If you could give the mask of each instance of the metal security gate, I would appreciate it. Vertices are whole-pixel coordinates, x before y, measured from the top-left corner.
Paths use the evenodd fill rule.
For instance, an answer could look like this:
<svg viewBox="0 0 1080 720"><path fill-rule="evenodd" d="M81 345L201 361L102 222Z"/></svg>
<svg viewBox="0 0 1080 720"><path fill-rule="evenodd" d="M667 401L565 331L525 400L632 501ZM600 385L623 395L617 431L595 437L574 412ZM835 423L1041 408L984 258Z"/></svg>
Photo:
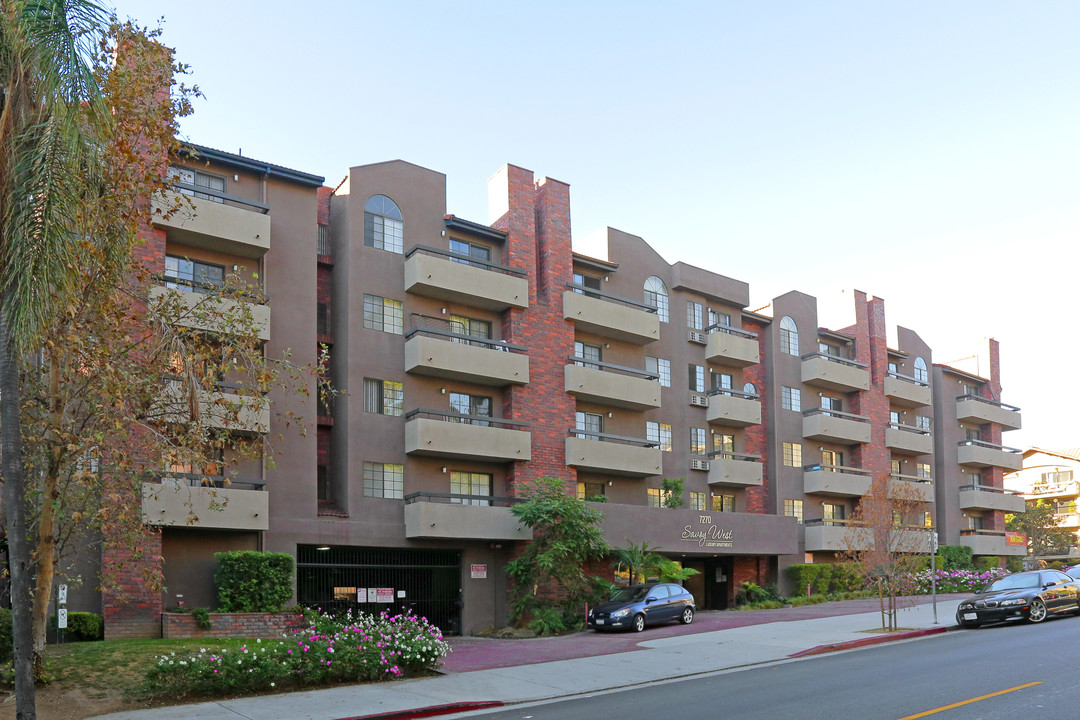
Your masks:
<svg viewBox="0 0 1080 720"><path fill-rule="evenodd" d="M446 634L459 634L461 625L461 553L457 551L381 548L333 547L321 550L316 546L302 546L297 547L297 592L299 605L322 608L326 612L342 612L349 609L376 614L386 611L397 613L408 609L438 626ZM392 590L392 602L380 601L373 595L375 590ZM358 597L367 601L359 602Z"/></svg>

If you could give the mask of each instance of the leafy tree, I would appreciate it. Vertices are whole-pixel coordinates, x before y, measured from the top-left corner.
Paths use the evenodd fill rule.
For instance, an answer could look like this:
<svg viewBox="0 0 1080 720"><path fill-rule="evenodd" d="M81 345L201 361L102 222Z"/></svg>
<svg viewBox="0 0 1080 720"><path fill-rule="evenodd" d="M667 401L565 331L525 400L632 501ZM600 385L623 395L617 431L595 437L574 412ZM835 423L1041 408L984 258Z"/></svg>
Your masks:
<svg viewBox="0 0 1080 720"><path fill-rule="evenodd" d="M1027 533L1029 552L1035 556L1066 554L1071 547L1076 546L1077 538L1075 534L1057 526L1053 505L1043 499L1027 502L1026 512L1019 514L1006 514L1006 530Z"/></svg>
<svg viewBox="0 0 1080 720"><path fill-rule="evenodd" d="M67 262L72 225L101 178L100 138L107 132L110 120L89 60L102 20L101 10L89 0L0 0L0 392L4 398L0 419L0 441L3 447L4 502L13 607L13 638L17 718L36 718L31 645L29 550L26 538L25 485L19 412L22 400L19 373L20 355L36 346L51 308L68 301L80 268Z"/></svg>
<svg viewBox="0 0 1080 720"><path fill-rule="evenodd" d="M665 478L662 482L661 487L664 507L672 509L680 507L684 504L683 491L684 493L684 478L670 479Z"/></svg>
<svg viewBox="0 0 1080 720"><path fill-rule="evenodd" d="M881 602L882 630L895 630L898 610L905 595L907 579L919 569L921 556L929 552L929 533L933 529L922 526L922 513L925 507L913 486L908 482L891 480L887 474L873 480L870 490L862 497L851 516L843 541L842 558L853 563L868 585L877 586Z"/></svg>
<svg viewBox="0 0 1080 720"><path fill-rule="evenodd" d="M535 534L533 541L527 545L521 555L506 565L507 573L514 580L513 611L517 620L546 605L538 596L542 588L554 589L556 597L554 604L569 608L592 593L592 584L583 567L586 563L604 558L610 548L603 539L599 526L604 516L602 512L568 494L563 479L541 478L523 495L525 501L510 508L514 515Z"/></svg>

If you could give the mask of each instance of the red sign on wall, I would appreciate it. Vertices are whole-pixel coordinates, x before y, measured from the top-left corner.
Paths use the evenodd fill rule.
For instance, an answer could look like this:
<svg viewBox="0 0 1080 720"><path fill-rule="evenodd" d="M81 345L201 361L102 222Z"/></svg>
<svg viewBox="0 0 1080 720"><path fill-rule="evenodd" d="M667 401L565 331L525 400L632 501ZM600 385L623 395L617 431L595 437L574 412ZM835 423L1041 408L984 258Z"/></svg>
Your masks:
<svg viewBox="0 0 1080 720"><path fill-rule="evenodd" d="M1026 533L1007 531L1005 533L1006 546L1026 546L1028 541Z"/></svg>

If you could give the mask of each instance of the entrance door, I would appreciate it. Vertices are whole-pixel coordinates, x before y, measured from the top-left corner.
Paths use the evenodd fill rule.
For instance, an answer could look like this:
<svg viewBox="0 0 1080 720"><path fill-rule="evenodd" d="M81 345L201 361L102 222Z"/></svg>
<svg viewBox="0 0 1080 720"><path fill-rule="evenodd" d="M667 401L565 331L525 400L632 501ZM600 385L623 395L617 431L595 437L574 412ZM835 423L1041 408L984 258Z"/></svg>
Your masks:
<svg viewBox="0 0 1080 720"><path fill-rule="evenodd" d="M733 560L729 557L715 557L705 561L705 569L704 578L706 605L708 609L724 610L729 607L731 600L731 579L733 568Z"/></svg>

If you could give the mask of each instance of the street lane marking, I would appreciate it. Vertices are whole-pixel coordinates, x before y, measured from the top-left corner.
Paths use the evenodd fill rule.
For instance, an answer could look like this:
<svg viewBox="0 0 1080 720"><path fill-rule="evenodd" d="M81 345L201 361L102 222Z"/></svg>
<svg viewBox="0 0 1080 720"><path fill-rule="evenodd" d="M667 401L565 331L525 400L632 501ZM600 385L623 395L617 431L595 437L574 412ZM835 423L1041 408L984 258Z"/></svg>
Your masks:
<svg viewBox="0 0 1080 720"><path fill-rule="evenodd" d="M920 713L899 718L898 720L913 720L921 718L947 710L959 707L997 696L1005 694L1041 684L1044 681L1036 681L974 698L952 704Z"/></svg>

